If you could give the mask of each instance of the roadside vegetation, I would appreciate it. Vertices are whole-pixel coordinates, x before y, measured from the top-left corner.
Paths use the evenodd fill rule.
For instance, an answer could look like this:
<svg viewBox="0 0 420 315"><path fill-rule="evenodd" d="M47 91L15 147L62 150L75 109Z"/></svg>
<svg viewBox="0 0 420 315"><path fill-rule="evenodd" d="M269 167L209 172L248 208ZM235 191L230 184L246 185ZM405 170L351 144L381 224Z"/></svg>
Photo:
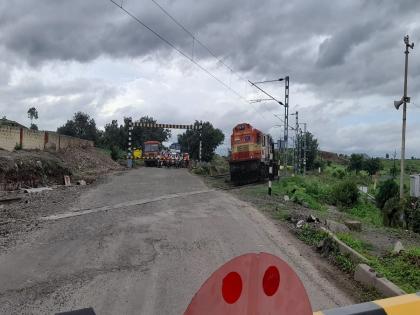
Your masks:
<svg viewBox="0 0 420 315"><path fill-rule="evenodd" d="M305 176L287 177L273 183L273 195L268 197L266 184L240 189L235 193L240 197L252 203L275 218L286 222L296 233L297 237L309 245L315 247L329 239L329 235L318 228L331 220L347 230L334 232L339 239L367 258L371 267L406 291L411 293L420 290L420 201L408 197L400 202L399 197L399 188L396 180L390 175L389 162L385 163L380 159L366 159L360 155L351 155L346 165L322 161L321 173L311 172ZM322 253L334 264L347 273L353 273L355 265L350 258L339 253L331 244L328 253ZM350 229L343 224L350 220L361 222L362 231ZM395 241L401 241L404 248L398 252L393 252ZM311 215L318 219L320 223L307 223L307 218ZM297 228L297 222L304 220L304 225ZM412 161L410 166L413 170L417 165Z"/></svg>

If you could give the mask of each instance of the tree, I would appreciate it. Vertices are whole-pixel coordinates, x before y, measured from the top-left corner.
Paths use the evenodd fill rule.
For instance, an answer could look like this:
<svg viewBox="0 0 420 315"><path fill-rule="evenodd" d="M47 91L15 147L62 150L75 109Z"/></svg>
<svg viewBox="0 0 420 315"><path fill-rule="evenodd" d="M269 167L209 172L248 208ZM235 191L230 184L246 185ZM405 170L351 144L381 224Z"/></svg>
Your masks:
<svg viewBox="0 0 420 315"><path fill-rule="evenodd" d="M354 171L357 173L363 169L363 166L364 158L362 154L351 154L349 162L349 167L348 165L349 170Z"/></svg>
<svg viewBox="0 0 420 315"><path fill-rule="evenodd" d="M104 131L101 136L99 143L102 146L110 149L114 146L122 150L127 150L128 144L128 126L130 119L125 116L123 125L118 125L118 120L112 120L112 122L105 125ZM136 126L133 126L131 143L133 147L143 147L145 141L155 140L153 141L166 142L170 137L171 133L169 129L159 128L148 128ZM152 117L145 116L145 117L140 118L139 122L144 123L157 123Z"/></svg>
<svg viewBox="0 0 420 315"><path fill-rule="evenodd" d="M31 123L31 128L33 124L33 122L34 118L35 120L38 119L38 112L36 108L35 107L31 107L27 112L28 116L29 119L30 117ZM38 129L37 127L36 130ZM33 129L32 127L31 129Z"/></svg>
<svg viewBox="0 0 420 315"><path fill-rule="evenodd" d="M398 196L399 194L399 187L397 183L392 179L388 179L380 184L378 188L378 191L375 197L376 203L378 207L378 208L383 209L384 206L386 202L390 199Z"/></svg>
<svg viewBox="0 0 420 315"><path fill-rule="evenodd" d="M371 176L375 174L380 170L384 168L383 167L381 160L378 158L370 158L372 159L365 160L363 163L363 169L368 172L369 175Z"/></svg>
<svg viewBox="0 0 420 315"><path fill-rule="evenodd" d="M308 132L307 131L305 135L300 135L298 136L299 146L301 149L299 154L301 155L301 158L302 162L304 158L305 136L306 138L306 166L307 170L311 170L321 166L319 164L316 160L318 151L318 140L314 137L312 133Z"/></svg>
<svg viewBox="0 0 420 315"><path fill-rule="evenodd" d="M62 126L57 129L57 132L61 134L94 141L96 143L99 137L99 132L96 127L96 124L93 118L92 118L86 113L80 112L76 112L74 115L72 120L68 120L65 125Z"/></svg>
<svg viewBox="0 0 420 315"><path fill-rule="evenodd" d="M386 153L385 158L388 159L389 159L389 155L390 154Z"/></svg>
<svg viewBox="0 0 420 315"><path fill-rule="evenodd" d="M148 128L135 126L133 127L132 138L133 146L143 146L145 141L155 141L164 142L168 140L171 136L171 132L169 129L159 128ZM145 116L140 118L139 122L144 123L155 124L156 120L149 116ZM128 121L127 119L125 125L127 125Z"/></svg>
<svg viewBox="0 0 420 315"><path fill-rule="evenodd" d="M38 130L38 126L36 124L32 123L31 122L30 129L33 130Z"/></svg>
<svg viewBox="0 0 420 315"><path fill-rule="evenodd" d="M215 150L224 140L224 134L220 129L214 128L210 122L204 122L201 127L202 141L202 160L208 162L213 158ZM200 131L197 129L192 130L188 130L182 134L178 136L178 141L181 146L181 151L189 153L192 159L199 159L199 153ZM197 128L200 126L201 122L196 121L194 125Z"/></svg>
<svg viewBox="0 0 420 315"><path fill-rule="evenodd" d="M355 182L351 180L344 180L346 181L341 181L333 187L333 193L332 195L334 199L334 203L338 206L343 207L350 208L356 204L358 200L359 196L359 191L357 186Z"/></svg>

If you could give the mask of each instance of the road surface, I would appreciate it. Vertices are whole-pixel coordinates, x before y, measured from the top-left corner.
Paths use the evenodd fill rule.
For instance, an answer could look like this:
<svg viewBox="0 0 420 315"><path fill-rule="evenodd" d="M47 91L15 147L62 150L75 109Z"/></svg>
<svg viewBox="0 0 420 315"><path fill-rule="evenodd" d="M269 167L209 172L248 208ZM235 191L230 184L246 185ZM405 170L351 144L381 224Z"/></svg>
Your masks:
<svg viewBox="0 0 420 315"><path fill-rule="evenodd" d="M41 229L34 233L25 244L20 244L0 256L0 314L47 314L92 306L98 314L182 314L194 294L213 271L232 258L248 252L268 252L279 256L285 260L297 271L309 294L314 311L354 303L353 298L343 284L336 281L340 276L315 254L286 231L273 223L256 209L225 192L213 190L206 186L199 177L191 175L185 169L170 169L140 168L110 176L105 182L89 190L65 209L60 209L58 214L46 218Z"/></svg>

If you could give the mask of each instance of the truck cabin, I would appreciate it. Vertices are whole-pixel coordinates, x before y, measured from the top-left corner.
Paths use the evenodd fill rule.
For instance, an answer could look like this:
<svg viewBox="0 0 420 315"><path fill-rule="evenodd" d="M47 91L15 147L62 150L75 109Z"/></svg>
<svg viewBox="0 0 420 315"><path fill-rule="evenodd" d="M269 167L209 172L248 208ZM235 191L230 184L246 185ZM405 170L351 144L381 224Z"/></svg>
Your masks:
<svg viewBox="0 0 420 315"><path fill-rule="evenodd" d="M145 153L154 152L159 152L159 150L160 142L156 141L147 141L145 142L144 143L144 151Z"/></svg>

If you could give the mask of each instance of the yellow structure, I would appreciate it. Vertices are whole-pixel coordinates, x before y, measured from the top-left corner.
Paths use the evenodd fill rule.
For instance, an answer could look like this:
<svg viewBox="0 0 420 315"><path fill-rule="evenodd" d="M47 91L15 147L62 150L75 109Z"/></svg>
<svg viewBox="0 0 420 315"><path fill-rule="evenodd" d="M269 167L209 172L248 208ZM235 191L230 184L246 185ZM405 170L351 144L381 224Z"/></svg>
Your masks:
<svg viewBox="0 0 420 315"><path fill-rule="evenodd" d="M133 158L136 159L141 159L142 157L142 149L138 148L136 149L134 149L133 154Z"/></svg>
<svg viewBox="0 0 420 315"><path fill-rule="evenodd" d="M315 311L314 315L341 315L339 314L347 315L356 314L360 315L364 314L375 315L373 314L384 315L382 314L391 315L415 315L420 314L420 291L416 294L410 294L374 301L360 304L352 305L336 309L316 312Z"/></svg>

